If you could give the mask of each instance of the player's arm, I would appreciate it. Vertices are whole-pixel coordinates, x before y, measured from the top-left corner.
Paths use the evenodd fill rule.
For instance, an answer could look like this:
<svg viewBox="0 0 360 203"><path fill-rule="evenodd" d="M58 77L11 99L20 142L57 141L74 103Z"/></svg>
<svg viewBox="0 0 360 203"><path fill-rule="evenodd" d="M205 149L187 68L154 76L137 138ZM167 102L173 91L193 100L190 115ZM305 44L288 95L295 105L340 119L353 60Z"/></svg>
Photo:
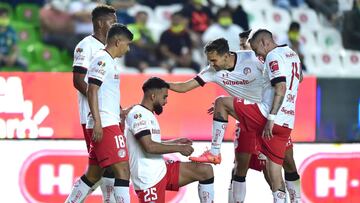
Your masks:
<svg viewBox="0 0 360 203"><path fill-rule="evenodd" d="M74 67L73 74L73 86L81 93L85 96L86 96L87 86L86 81L85 83L84 78L86 74L86 71L83 67L83 70L78 70L82 68L78 67Z"/></svg>
<svg viewBox="0 0 360 203"><path fill-rule="evenodd" d="M194 78L184 82L168 82L168 83L170 87L169 89L176 92L180 93L184 93L196 88L200 86L200 83Z"/></svg>
<svg viewBox="0 0 360 203"><path fill-rule="evenodd" d="M280 77L272 80L272 83L274 87L275 93L274 92L274 97L270 114L275 115L277 114L283 102L284 96L285 98L286 88L286 80L284 77Z"/></svg>
<svg viewBox="0 0 360 203"><path fill-rule="evenodd" d="M102 128L100 115L98 105L98 95L97 93L101 85L101 82L98 80L93 78L89 78L89 83L87 93L87 95L90 111L94 121L93 136L93 140L96 141L100 141L102 138Z"/></svg>
<svg viewBox="0 0 360 203"><path fill-rule="evenodd" d="M154 142L151 138L151 134L150 130L144 130L134 135L139 142L141 146L147 153L154 154L161 154L174 153L178 152L186 156L190 155L193 151L193 149L191 145L185 144L172 144L166 143L168 144Z"/></svg>

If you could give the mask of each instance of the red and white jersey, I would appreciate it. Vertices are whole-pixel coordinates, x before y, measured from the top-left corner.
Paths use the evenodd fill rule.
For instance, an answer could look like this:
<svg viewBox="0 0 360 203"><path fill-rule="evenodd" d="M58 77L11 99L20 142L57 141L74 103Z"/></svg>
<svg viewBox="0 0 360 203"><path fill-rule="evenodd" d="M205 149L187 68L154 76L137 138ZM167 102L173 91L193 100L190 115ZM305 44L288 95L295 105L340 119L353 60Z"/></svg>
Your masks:
<svg viewBox="0 0 360 203"><path fill-rule="evenodd" d="M241 98L246 99L252 102L261 102L263 91L266 86L270 86L267 76L265 78L264 71L264 66L256 56L254 52L249 50L240 51L234 52L236 58L235 67L231 70L223 70L217 71L212 67L209 66L200 72L195 79L198 81L201 86L208 82L213 82L219 85L232 96Z"/></svg>
<svg viewBox="0 0 360 203"><path fill-rule="evenodd" d="M135 105L130 111L127 116L126 121L125 135L127 139L127 144L129 155L129 159L131 175L131 179L134 185L135 190L143 190L151 187L155 185L165 176L166 172L166 167L165 162L162 155L156 154L150 154L145 152L142 147L138 141L142 136L147 136L150 134L152 141L156 142L161 143L161 137L160 128L157 120L155 116L151 111L144 107L140 105Z"/></svg>
<svg viewBox="0 0 360 203"><path fill-rule="evenodd" d="M298 89L300 76L301 67L300 60L298 56L292 49L285 45L286 46L280 46L276 48L269 52L266 58L265 63L269 78L270 78L271 84L276 84L277 82L286 81L286 90L285 97L281 106L274 121L278 125L293 129L294 125L295 115L295 108ZM260 109L264 116L267 116L270 110L271 109L266 109L260 104ZM272 102L274 95L269 95L263 99Z"/></svg>
<svg viewBox="0 0 360 203"><path fill-rule="evenodd" d="M76 72L86 74L88 69L89 69L90 62L93 57L99 50L104 48L104 44L97 39L93 36L92 35L86 37L79 42L76 47L74 51L73 71ZM86 124L86 118L90 111L89 108L86 96L85 96L81 93L79 91L77 92L78 96L78 103L79 107L80 119L81 124Z"/></svg>
<svg viewBox="0 0 360 203"><path fill-rule="evenodd" d="M120 70L112 56L105 50L99 50L95 55L90 64L89 70L86 75L85 79L89 83L95 84L100 87L97 93L98 95L98 105L101 121L102 127L113 125L119 125L120 119L120 75L119 77ZM93 128L94 122L91 113L87 118L87 124L86 128Z"/></svg>

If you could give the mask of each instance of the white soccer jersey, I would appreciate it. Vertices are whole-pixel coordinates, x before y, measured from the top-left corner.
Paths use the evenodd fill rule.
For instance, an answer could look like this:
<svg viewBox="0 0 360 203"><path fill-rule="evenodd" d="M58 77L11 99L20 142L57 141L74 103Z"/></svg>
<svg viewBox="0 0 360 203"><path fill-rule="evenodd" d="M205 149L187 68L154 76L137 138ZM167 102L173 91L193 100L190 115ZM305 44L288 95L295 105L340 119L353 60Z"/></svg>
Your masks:
<svg viewBox="0 0 360 203"><path fill-rule="evenodd" d="M140 105L135 105L130 111L127 116L126 120L126 124L125 135L127 139L127 145L129 153L130 162L131 179L133 182L135 190L143 190L151 187L155 185L165 176L166 172L166 167L165 162L162 155L154 154L150 154L145 152L140 144L137 139L145 135L151 134L152 141L156 142L161 143L161 139L160 128L157 120L155 116L151 111L144 107Z"/></svg>
<svg viewBox="0 0 360 203"><path fill-rule="evenodd" d="M257 57L253 51L246 50L244 51L238 51L234 53L236 57L236 61L235 66L233 70L223 70L217 71L213 68L209 66L205 69L199 73L195 79L203 86L206 82L214 82L221 86L225 90L233 97L239 97L248 100L252 102L261 102L263 92L265 87L270 86L267 78L264 74L264 69L263 65Z"/></svg>
<svg viewBox="0 0 360 203"><path fill-rule="evenodd" d="M97 39L93 36L92 35L86 37L78 43L74 51L73 71L75 72L82 73L86 74L88 69L89 69L90 62L93 57L99 50L104 48L104 44ZM78 103L79 107L80 119L81 124L86 124L86 118L90 111L89 108L86 96L85 96L81 93L79 91L77 92L78 96Z"/></svg>
<svg viewBox="0 0 360 203"><path fill-rule="evenodd" d="M279 46L268 53L265 62L266 68L270 79L272 84L281 81L286 81L286 91L284 99L282 104L275 118L274 122L278 125L286 127L293 129L294 125L295 115L295 107L297 95L300 76L301 66L300 60L297 54L291 49L287 46ZM273 95L268 95L266 99L272 103ZM266 114L263 108L259 108L266 117L269 111Z"/></svg>
<svg viewBox="0 0 360 203"><path fill-rule="evenodd" d="M119 75L120 71L116 64L116 62L109 53L105 50L101 50L96 53L90 64L90 67L85 79L87 79L88 83L92 83L100 86L98 93L98 105L101 121L102 127L113 125L119 125L120 119L120 79ZM87 128L93 128L94 121L93 120L92 115L89 115L87 121Z"/></svg>

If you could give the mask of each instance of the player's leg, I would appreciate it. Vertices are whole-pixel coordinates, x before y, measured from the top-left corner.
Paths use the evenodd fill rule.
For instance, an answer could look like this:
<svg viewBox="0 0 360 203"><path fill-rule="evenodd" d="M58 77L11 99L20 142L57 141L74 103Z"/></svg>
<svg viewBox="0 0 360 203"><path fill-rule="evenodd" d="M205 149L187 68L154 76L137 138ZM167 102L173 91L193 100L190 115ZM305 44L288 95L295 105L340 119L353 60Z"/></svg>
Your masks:
<svg viewBox="0 0 360 203"><path fill-rule="evenodd" d="M232 188L232 184L234 176L235 166L234 167L231 172L231 177L230 184L228 190L228 203L234 203L233 192Z"/></svg>
<svg viewBox="0 0 360 203"><path fill-rule="evenodd" d="M228 115L232 115L233 117L237 119L234 109L233 103L234 99L233 97L219 97L215 100L214 109L213 119L212 132L212 140L211 147L210 151L207 151L199 157L190 157L190 160L197 162L211 163L215 164L219 164L221 161L221 157L220 152L221 146L228 122Z"/></svg>
<svg viewBox="0 0 360 203"><path fill-rule="evenodd" d="M271 183L271 188L273 193L274 203L286 203L286 197L285 186L282 177L281 171L282 167L281 165L274 162L270 159L269 159L266 164L266 169L269 175Z"/></svg>
<svg viewBox="0 0 360 203"><path fill-rule="evenodd" d="M293 156L293 150L292 145L287 148L287 149L285 153L285 157L284 161L283 166L285 173L285 184L287 189L289 193L291 203L300 203L301 199L301 190L300 177L297 171L296 165Z"/></svg>
<svg viewBox="0 0 360 203"><path fill-rule="evenodd" d="M114 192L116 203L129 203L130 201L129 188L130 170L128 161L122 161L111 165L111 168L114 172L115 177L114 186Z"/></svg>
<svg viewBox="0 0 360 203"><path fill-rule="evenodd" d="M180 187L186 185L195 181L199 181L198 190L199 198L201 203L212 203L214 200L214 174L211 165L201 163L187 162L182 162L180 163L179 174L179 178L178 182Z"/></svg>

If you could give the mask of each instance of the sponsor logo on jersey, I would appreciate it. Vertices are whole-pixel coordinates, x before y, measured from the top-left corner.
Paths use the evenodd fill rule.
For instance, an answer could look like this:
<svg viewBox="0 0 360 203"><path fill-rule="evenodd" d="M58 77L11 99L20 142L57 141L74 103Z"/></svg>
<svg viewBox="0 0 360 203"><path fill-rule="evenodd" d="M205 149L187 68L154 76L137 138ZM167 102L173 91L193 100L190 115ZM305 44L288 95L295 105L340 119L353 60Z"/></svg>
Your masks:
<svg viewBox="0 0 360 203"><path fill-rule="evenodd" d="M151 130L152 134L160 134L160 129L153 129Z"/></svg>
<svg viewBox="0 0 360 203"><path fill-rule="evenodd" d="M282 107L281 110L281 112L287 115L295 116L293 115L295 115L295 111L291 109L292 110L289 110L284 107Z"/></svg>
<svg viewBox="0 0 360 203"><path fill-rule="evenodd" d="M276 61L271 61L269 64L271 72L274 72L279 70L278 61L274 60Z"/></svg>
<svg viewBox="0 0 360 203"><path fill-rule="evenodd" d="M288 53L287 53L284 55L288 58L290 58L296 56L296 53L292 52Z"/></svg>
<svg viewBox="0 0 360 203"><path fill-rule="evenodd" d="M114 74L114 79L118 79L117 80L119 79L119 74Z"/></svg>
<svg viewBox="0 0 360 203"><path fill-rule="evenodd" d="M142 118L142 114L140 113L138 113L134 115L134 119L137 119L140 118L138 119Z"/></svg>
<svg viewBox="0 0 360 203"><path fill-rule="evenodd" d="M98 63L98 66L100 66L104 67L106 64L106 63L102 61L98 61L97 65Z"/></svg>
<svg viewBox="0 0 360 203"><path fill-rule="evenodd" d="M76 51L76 53L80 53L84 51L83 50L82 48L77 48Z"/></svg>
<svg viewBox="0 0 360 203"><path fill-rule="evenodd" d="M223 80L223 84L226 85L244 85L248 84L253 81L255 80L255 79L251 81L247 80L241 80L237 81L229 80Z"/></svg>
<svg viewBox="0 0 360 203"><path fill-rule="evenodd" d="M291 103L295 103L295 95L289 94L287 96L287 100L286 101Z"/></svg>
<svg viewBox="0 0 360 203"><path fill-rule="evenodd" d="M142 120L138 122L136 122L134 124L134 128L140 127L141 126L145 126L146 125L146 121Z"/></svg>
<svg viewBox="0 0 360 203"><path fill-rule="evenodd" d="M243 69L243 73L246 75L250 74L251 72L251 68L247 67L246 67Z"/></svg>

